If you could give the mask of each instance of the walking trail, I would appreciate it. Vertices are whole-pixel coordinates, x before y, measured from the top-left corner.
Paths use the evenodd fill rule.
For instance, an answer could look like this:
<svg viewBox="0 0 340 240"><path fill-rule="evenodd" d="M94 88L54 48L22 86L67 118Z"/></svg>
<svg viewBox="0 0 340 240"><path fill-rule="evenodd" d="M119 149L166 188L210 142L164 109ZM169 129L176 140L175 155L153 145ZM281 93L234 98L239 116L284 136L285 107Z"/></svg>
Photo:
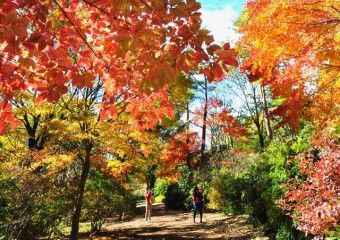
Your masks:
<svg viewBox="0 0 340 240"><path fill-rule="evenodd" d="M203 213L203 223L199 223L199 217L196 217L196 223L193 222L193 216L192 212L176 211L170 211L166 210L163 204L154 204L152 214L152 223L145 223L144 215L145 205L141 205L137 207L137 213L133 215L125 215L123 221L119 221L112 219L103 225L101 233L97 233L92 239L98 239L102 240L107 239L140 239L144 240L148 239L153 240L157 239L161 240L176 239L214 239L243 240L253 239L260 240L267 240L268 238L262 237L258 237L258 233L252 226L247 223L247 219L245 215L237 216L230 216L219 213ZM84 234L80 239L89 239L88 235Z"/></svg>

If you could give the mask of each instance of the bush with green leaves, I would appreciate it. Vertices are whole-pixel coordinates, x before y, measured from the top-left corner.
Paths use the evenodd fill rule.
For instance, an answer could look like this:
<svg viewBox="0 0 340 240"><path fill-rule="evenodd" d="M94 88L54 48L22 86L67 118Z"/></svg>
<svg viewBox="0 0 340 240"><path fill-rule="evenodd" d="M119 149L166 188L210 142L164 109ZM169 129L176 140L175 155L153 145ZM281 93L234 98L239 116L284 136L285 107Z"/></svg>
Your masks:
<svg viewBox="0 0 340 240"><path fill-rule="evenodd" d="M182 210L186 209L184 204L185 200L188 196L179 188L178 183L172 183L168 186L167 191L165 197L164 203L167 209L176 210Z"/></svg>
<svg viewBox="0 0 340 240"><path fill-rule="evenodd" d="M98 232L100 231L102 226L108 218L118 215L119 219L121 220L123 214L130 211L134 210L136 204L136 200L130 191L124 188L122 184L117 181L115 181L112 177L98 171L93 170L90 173L84 198L83 203L83 219L91 222L91 233Z"/></svg>
<svg viewBox="0 0 340 240"><path fill-rule="evenodd" d="M263 153L259 154L255 157L251 155L242 159L242 163L237 163L237 168L228 167L223 167L212 171L212 179L210 185L210 192L208 196L210 202L208 206L210 208L232 214L239 213L247 213L251 222L256 225L264 226L264 230L269 234L276 235L276 239L305 239L304 235L300 232L296 230L295 225L290 217L286 216L276 201L280 199L284 194L286 190L283 186L291 176L298 174L298 170L297 163L290 160L289 156L304 149L308 144L304 143L309 139L301 139L294 144L287 144L277 141L273 141L266 149Z"/></svg>
<svg viewBox="0 0 340 240"><path fill-rule="evenodd" d="M157 178L155 184L154 189L153 187L153 192L154 196L165 196L168 188L170 184L169 180L166 178Z"/></svg>
<svg viewBox="0 0 340 240"><path fill-rule="evenodd" d="M21 177L26 180L22 182L5 177L3 173L0 177L0 193L6 193L6 195L0 194L1 203L0 236L6 239L34 239L38 236L43 236L49 238L61 238L60 225L69 211L70 212L72 208L72 204L70 192L63 187L57 187L52 183L44 180L34 174L25 176L21 174Z"/></svg>
<svg viewBox="0 0 340 240"><path fill-rule="evenodd" d="M194 187L193 180L193 175L192 171L187 165L183 164L178 166L178 170L181 176L177 179L179 179L177 183L170 183L167 187L165 194L164 205L165 203L166 208L176 210L187 210L191 208L192 204L192 198L191 193ZM156 190L157 193L160 190ZM164 191L164 188L161 190Z"/></svg>
<svg viewBox="0 0 340 240"><path fill-rule="evenodd" d="M244 193L245 186L245 182L241 173L234 173L225 167L221 169L217 169L212 171L212 179L210 185L210 191L208 195L209 203L208 208L215 210L222 211L229 214L242 213L243 211L243 205L242 200Z"/></svg>
<svg viewBox="0 0 340 240"><path fill-rule="evenodd" d="M264 152L259 155L259 159L251 165L246 173L248 182L245 192L244 203L247 207L247 212L250 216L250 218L254 224L259 224L264 225L267 232L276 235L276 239L306 239L301 231L297 231L292 219L285 215L285 214L277 203L277 201L285 194L286 190L283 186L289 181L290 176L298 174L297 163L290 160L290 155L295 153L290 145L273 141Z"/></svg>

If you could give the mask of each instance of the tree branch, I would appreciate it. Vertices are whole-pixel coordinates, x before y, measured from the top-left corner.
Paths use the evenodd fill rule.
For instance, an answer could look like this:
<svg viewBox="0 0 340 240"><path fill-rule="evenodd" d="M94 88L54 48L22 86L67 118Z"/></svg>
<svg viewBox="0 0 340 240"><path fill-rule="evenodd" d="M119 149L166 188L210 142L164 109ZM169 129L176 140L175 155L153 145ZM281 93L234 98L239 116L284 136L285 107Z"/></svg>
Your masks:
<svg viewBox="0 0 340 240"><path fill-rule="evenodd" d="M65 11L60 5L57 1L58 0L53 0L58 7L62 12L64 16L65 16L76 31L83 41L89 48L98 59L99 59L99 57L94 50L86 40L84 36L81 34L79 30L74 24Z"/></svg>

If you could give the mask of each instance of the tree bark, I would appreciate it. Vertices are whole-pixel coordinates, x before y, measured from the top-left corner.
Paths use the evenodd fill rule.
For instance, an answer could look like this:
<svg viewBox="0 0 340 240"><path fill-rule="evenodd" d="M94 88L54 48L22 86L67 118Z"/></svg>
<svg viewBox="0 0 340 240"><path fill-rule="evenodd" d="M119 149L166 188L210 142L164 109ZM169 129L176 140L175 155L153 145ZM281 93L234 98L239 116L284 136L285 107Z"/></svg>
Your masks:
<svg viewBox="0 0 340 240"><path fill-rule="evenodd" d="M269 140L272 140L273 136L272 135L272 131L270 121L269 115L268 104L266 99L266 95L265 90L263 85L261 84L260 88L261 90L261 94L263 105L263 109L265 117L265 123L267 135Z"/></svg>
<svg viewBox="0 0 340 240"><path fill-rule="evenodd" d="M186 119L186 142L187 146L189 146L190 138L189 139L190 127L190 116L189 107L189 103L187 103L186 106L186 112L187 110ZM186 163L190 170L191 165L190 156L190 155L189 153L187 154Z"/></svg>
<svg viewBox="0 0 340 240"><path fill-rule="evenodd" d="M77 240L79 231L79 221L80 221L82 205L86 182L90 168L90 155L92 148L93 143L90 143L86 144L86 154L84 160L80 181L78 185L78 192L75 198L75 210L74 214L72 218L71 232L70 236L70 240Z"/></svg>
<svg viewBox="0 0 340 240"><path fill-rule="evenodd" d="M208 112L208 93L207 78L205 74L204 76L204 92L205 96L204 107L203 117L202 134L201 152L201 154L200 165L202 166L204 162L204 154L206 146L206 127L207 129L206 123Z"/></svg>

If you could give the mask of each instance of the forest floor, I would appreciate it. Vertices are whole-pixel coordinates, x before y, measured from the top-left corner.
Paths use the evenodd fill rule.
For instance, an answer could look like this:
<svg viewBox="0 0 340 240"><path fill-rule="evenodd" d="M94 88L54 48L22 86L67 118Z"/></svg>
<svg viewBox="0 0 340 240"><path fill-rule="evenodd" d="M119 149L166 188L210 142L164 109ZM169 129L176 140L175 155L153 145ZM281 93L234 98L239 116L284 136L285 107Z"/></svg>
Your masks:
<svg viewBox="0 0 340 240"><path fill-rule="evenodd" d="M193 212L171 211L166 210L163 204L157 203L153 205L152 216L152 223L145 223L144 215L145 209L145 205L138 205L136 214L126 214L122 222L115 219L109 219L103 226L101 232L96 234L90 238L88 233L81 233L80 239L106 240L107 239L132 239L153 240L157 239L161 240L176 239L214 239L243 240L268 240L269 238L265 237L261 237L260 232L252 227L247 221L247 216L241 215L236 216L226 215L219 213L204 212L203 217L203 222L199 224L199 217L196 217L196 223L193 222Z"/></svg>

